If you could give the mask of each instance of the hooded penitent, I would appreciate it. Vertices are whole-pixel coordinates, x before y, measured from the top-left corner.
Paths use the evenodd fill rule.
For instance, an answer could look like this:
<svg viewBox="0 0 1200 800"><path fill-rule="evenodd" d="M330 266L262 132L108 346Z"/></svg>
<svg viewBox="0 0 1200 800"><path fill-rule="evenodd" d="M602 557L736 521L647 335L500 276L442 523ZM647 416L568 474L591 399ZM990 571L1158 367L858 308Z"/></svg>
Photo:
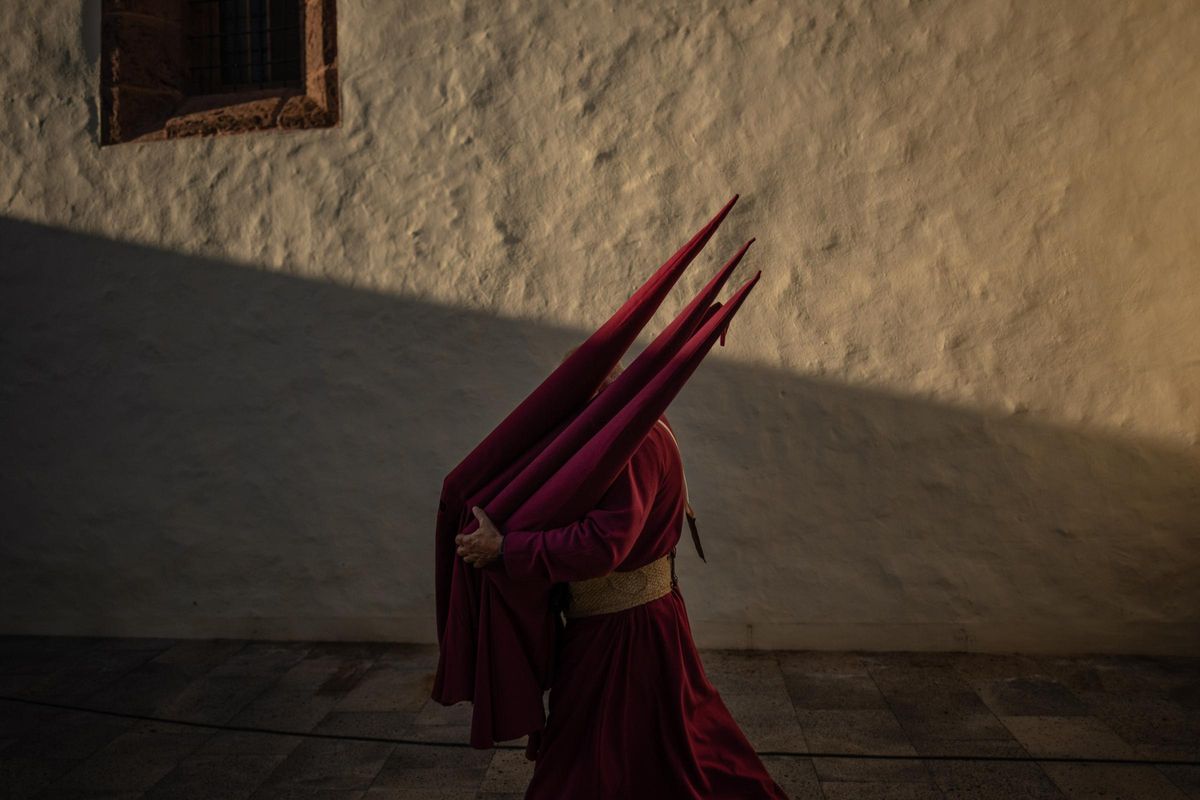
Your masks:
<svg viewBox="0 0 1200 800"><path fill-rule="evenodd" d="M550 606L552 583L510 579L498 564L479 570L456 556L455 535L478 529L470 508L478 504L501 530L540 530L563 526L586 515L600 499L646 435L728 325L758 279L757 273L723 305L715 299L751 243L747 242L680 313L605 390L593 395L663 302L672 287L713 234L737 200L736 195L693 238L664 263L616 313L572 353L445 477L438 511L435 548L437 619L440 655L432 697L446 705L469 699L474 703L470 743L478 749L540 731L545 721L542 696L549 684L559 619Z"/></svg>

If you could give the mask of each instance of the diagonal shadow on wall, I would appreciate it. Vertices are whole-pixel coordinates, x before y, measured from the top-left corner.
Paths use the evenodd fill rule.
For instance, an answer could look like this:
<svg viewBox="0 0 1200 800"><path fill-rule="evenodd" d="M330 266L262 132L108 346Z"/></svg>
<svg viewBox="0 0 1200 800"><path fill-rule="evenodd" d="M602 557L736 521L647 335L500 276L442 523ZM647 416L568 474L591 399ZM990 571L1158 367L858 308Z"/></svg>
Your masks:
<svg viewBox="0 0 1200 800"><path fill-rule="evenodd" d="M0 540L0 632L162 635L433 639L431 523L442 476L586 333L343 287L9 219L0 219L0 329L3 531ZM671 407L710 563L683 552L680 572L699 641L707 645L1059 651L1196 652L1200 624L1200 458L1185 449L1047 424L1025 416L983 413L726 360L717 348Z"/></svg>

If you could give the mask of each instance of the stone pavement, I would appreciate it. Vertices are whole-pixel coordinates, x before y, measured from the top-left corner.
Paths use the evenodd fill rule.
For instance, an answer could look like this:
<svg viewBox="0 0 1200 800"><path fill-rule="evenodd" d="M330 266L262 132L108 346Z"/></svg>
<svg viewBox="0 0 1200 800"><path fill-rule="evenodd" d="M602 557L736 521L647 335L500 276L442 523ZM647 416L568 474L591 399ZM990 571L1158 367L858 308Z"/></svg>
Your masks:
<svg viewBox="0 0 1200 800"><path fill-rule="evenodd" d="M1096 763L1047 759L1200 760L1200 660L1105 656L1070 658L956 654L703 651L709 676L759 751L898 756L892 759L766 755L763 760L793 799L1039 798L1200 798L1200 766ZM0 696L212 725L369 737L464 743L469 725L469 705L445 708L428 699L437 650L415 645L0 637ZM0 701L0 796L7 798L362 798L520 798L532 768L518 749L490 751L221 730ZM990 756L1035 757L1028 761L980 760Z"/></svg>

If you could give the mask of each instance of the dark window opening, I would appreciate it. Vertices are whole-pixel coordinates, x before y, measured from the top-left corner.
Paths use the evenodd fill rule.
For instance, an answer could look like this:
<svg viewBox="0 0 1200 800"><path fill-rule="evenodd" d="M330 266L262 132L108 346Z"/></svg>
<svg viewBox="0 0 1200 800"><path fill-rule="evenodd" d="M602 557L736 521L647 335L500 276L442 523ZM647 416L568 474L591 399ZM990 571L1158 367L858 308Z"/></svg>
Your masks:
<svg viewBox="0 0 1200 800"><path fill-rule="evenodd" d="M291 88L301 89L303 29L302 4L293 0L189 0L187 31L191 93L198 95L215 94L258 89Z"/></svg>
<svg viewBox="0 0 1200 800"><path fill-rule="evenodd" d="M278 131L335 127L340 121L336 8L337 0L101 0L100 115L99 138L102 145L273 130Z"/></svg>

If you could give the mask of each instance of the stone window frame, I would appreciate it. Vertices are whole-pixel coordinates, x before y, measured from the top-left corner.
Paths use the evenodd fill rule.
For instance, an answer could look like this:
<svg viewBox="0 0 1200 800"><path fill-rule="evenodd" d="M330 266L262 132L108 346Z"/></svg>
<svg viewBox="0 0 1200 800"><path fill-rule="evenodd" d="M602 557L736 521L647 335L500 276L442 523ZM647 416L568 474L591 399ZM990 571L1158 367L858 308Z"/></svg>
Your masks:
<svg viewBox="0 0 1200 800"><path fill-rule="evenodd" d="M273 130L281 131L333 127L340 123L340 113L336 37L336 0L301 0L303 33L301 86L205 95L190 94L186 41L187 0L101 0L100 146L128 143Z"/></svg>

